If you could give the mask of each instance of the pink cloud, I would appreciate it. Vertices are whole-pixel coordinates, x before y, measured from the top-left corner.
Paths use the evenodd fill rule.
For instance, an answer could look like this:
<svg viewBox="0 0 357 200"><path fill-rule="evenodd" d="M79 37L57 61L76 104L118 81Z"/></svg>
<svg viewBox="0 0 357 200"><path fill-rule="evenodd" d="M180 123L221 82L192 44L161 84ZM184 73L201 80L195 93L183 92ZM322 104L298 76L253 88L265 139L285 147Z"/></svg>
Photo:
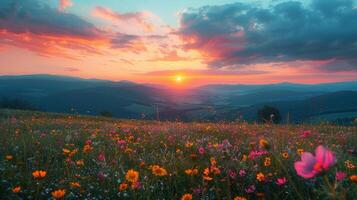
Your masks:
<svg viewBox="0 0 357 200"><path fill-rule="evenodd" d="M70 0L59 0L59 10L62 11L63 11L67 8L72 6L73 4L74 3Z"/></svg>
<svg viewBox="0 0 357 200"><path fill-rule="evenodd" d="M145 31L152 32L155 26L155 25L146 20L152 16L152 14L148 12L138 12L122 13L116 12L108 8L98 6L92 11L92 15L103 19L115 22L122 22L127 23L131 21L142 27Z"/></svg>

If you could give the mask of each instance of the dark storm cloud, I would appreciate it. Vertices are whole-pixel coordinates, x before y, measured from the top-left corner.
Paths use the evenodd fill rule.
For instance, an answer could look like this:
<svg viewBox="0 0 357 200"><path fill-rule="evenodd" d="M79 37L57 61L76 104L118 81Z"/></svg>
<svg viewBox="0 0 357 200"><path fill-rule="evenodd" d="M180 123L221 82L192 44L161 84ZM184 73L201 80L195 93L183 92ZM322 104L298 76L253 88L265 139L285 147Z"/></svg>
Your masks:
<svg viewBox="0 0 357 200"><path fill-rule="evenodd" d="M42 4L35 0L0 0L0 29L15 33L29 33L52 36L67 36L85 38L93 38L99 36L100 32L95 26L81 18L73 14L62 12L50 7L46 4Z"/></svg>
<svg viewBox="0 0 357 200"><path fill-rule="evenodd" d="M336 62L342 62L346 64L333 67L332 64L320 67L323 69L330 70L335 68L351 70L357 70L356 60L357 54L357 11L354 7L352 0L313 0L310 5L306 6L297 1L287 1L268 8L262 8L242 3L237 3L219 6L208 6L182 13L179 34L186 43L186 48L202 51L209 59L208 64L212 67L222 67L231 66L240 67L246 64L302 60L327 60L332 59Z"/></svg>

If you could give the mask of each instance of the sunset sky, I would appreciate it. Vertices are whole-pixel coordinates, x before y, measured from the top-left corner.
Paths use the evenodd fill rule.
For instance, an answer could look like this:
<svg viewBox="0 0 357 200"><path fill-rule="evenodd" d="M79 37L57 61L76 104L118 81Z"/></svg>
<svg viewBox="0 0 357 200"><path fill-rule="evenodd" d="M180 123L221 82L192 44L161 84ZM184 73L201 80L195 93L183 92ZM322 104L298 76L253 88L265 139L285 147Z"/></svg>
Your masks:
<svg viewBox="0 0 357 200"><path fill-rule="evenodd" d="M357 80L357 2L353 0L308 0L304 1L258 0L233 1L229 0L174 0L170 1L148 0L143 1L135 0L0 0L0 75L35 74L53 74L113 80L126 80L144 83L200 85L214 83L244 83L248 84L284 82L309 83Z"/></svg>

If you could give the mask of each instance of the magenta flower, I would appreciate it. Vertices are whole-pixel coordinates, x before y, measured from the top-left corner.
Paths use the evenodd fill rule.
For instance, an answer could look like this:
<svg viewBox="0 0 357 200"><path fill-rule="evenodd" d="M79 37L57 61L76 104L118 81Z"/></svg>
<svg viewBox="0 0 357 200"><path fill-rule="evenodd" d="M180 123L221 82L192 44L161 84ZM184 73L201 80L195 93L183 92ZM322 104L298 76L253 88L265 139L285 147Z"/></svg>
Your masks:
<svg viewBox="0 0 357 200"><path fill-rule="evenodd" d="M288 180L284 177L282 178L278 178L276 182L276 184L280 186L285 184L287 181Z"/></svg>
<svg viewBox="0 0 357 200"><path fill-rule="evenodd" d="M336 171L336 176L335 177L337 181L341 181L345 179L347 175L346 174L346 173L339 171L337 173Z"/></svg>
<svg viewBox="0 0 357 200"><path fill-rule="evenodd" d="M301 137L301 138L305 138L311 135L311 130L304 130L303 132L302 130Z"/></svg>
<svg viewBox="0 0 357 200"><path fill-rule="evenodd" d="M248 193L253 193L255 190L256 189L254 185L250 185L249 187L244 190Z"/></svg>
<svg viewBox="0 0 357 200"><path fill-rule="evenodd" d="M332 151L329 150L321 145L320 145L316 148L315 153L315 157L312 153L308 152L303 153L301 157L301 161L299 161L295 162L294 166L297 173L300 176L307 179L315 176L324 170L327 170L328 168L336 163L336 158Z"/></svg>
<svg viewBox="0 0 357 200"><path fill-rule="evenodd" d="M239 172L239 175L242 177L246 175L246 171L243 169L242 168Z"/></svg>
<svg viewBox="0 0 357 200"><path fill-rule="evenodd" d="M98 156L98 160L102 162L103 162L107 159L105 159L105 155L102 151Z"/></svg>
<svg viewBox="0 0 357 200"><path fill-rule="evenodd" d="M235 178L236 180L237 174L237 173L231 170L229 170L229 174L228 172L230 178L234 180Z"/></svg>
<svg viewBox="0 0 357 200"><path fill-rule="evenodd" d="M199 154L203 155L205 153L205 149L202 147L201 147L198 149L199 153Z"/></svg>

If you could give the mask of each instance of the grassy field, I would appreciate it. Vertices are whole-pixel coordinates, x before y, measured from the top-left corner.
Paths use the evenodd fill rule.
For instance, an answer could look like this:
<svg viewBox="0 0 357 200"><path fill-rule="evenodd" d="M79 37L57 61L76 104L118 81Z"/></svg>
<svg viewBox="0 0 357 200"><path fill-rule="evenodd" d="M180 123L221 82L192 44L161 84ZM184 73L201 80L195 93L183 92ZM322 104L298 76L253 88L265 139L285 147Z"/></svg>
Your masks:
<svg viewBox="0 0 357 200"><path fill-rule="evenodd" d="M0 178L0 199L125 199L236 199L356 199L357 189L357 148L357 127L345 127L325 125L261 125L241 123L191 123L121 120L6 110L0 110ZM309 152L314 153L319 144L331 150L333 154L324 154L324 161L320 167L318 157L314 163L309 163L312 177L308 178L298 175L295 163L301 161L301 157Z"/></svg>

